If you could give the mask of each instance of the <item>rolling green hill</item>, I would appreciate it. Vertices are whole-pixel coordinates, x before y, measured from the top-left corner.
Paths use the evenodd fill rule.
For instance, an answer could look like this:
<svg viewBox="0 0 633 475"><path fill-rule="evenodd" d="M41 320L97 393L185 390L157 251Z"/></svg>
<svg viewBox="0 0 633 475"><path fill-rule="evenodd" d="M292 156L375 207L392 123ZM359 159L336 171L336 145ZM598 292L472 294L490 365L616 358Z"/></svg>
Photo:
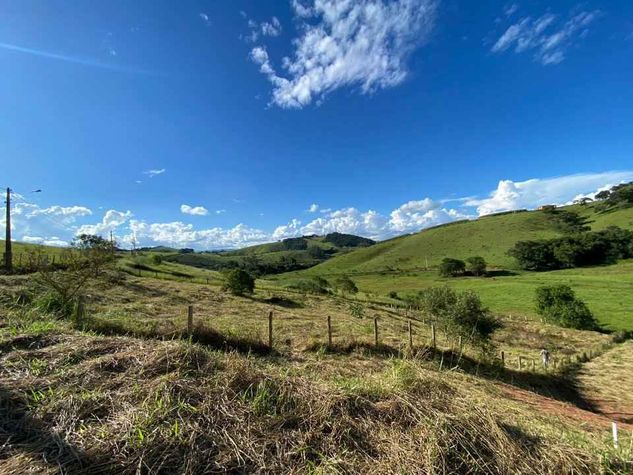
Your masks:
<svg viewBox="0 0 633 475"><path fill-rule="evenodd" d="M238 267L242 267L256 274L271 274L308 268L334 257L358 248L365 248L373 245L374 241L356 236L337 233L333 233L325 236L307 236L286 239L276 242L263 244L232 251L206 252L184 252L180 251L162 252L165 259L169 261L200 268L218 270Z"/></svg>
<svg viewBox="0 0 633 475"><path fill-rule="evenodd" d="M354 251L327 261L306 271L312 275L348 274L410 271L436 267L446 257L465 259L471 256L483 256L492 268L513 269L517 266L507 252L517 241L554 238L562 234L551 215L542 211L525 211L486 216L472 221L462 221L430 228L417 233L381 242L371 247ZM599 230L614 225L633 230L633 208L622 209L605 213L596 213L593 205L581 206L575 205L561 208L570 211L576 211L587 220L592 229Z"/></svg>
<svg viewBox="0 0 633 475"><path fill-rule="evenodd" d="M396 291L399 298L414 293L426 287L447 285L462 290L474 290L480 295L484 303L497 313L518 314L536 318L533 301L534 291L539 285L569 284L589 306L600 322L608 328L620 330L633 330L633 269L630 260L608 266L590 267L544 272L529 272L517 270L514 260L505 253L518 241L553 238L563 234L559 226L546 211L527 211L487 216L476 220L452 223L382 242L365 249L359 249L334 258L309 269L270 277L269 284L285 286L305 277L319 276L332 281L337 275L346 274L352 278L361 292L359 298L378 299L399 303L386 297ZM463 259L474 255L484 256L490 267L497 270L486 277L440 278L436 267L445 256ZM585 218L592 230L601 230L613 225L633 230L633 208L623 208L604 213L597 213L593 205L563 207L566 211L575 211Z"/></svg>

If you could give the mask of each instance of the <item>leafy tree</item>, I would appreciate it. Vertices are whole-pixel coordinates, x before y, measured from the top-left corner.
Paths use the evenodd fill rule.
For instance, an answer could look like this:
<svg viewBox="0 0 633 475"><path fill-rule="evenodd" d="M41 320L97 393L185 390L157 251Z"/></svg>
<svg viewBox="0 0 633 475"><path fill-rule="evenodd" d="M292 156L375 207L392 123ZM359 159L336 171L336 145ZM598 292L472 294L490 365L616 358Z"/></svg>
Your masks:
<svg viewBox="0 0 633 475"><path fill-rule="evenodd" d="M71 244L74 251L76 251L75 260L78 260L73 264L81 267L91 269L97 277L105 265L114 261L115 257L116 244L97 235L82 234L75 237Z"/></svg>
<svg viewBox="0 0 633 475"><path fill-rule="evenodd" d="M485 274L487 265L485 259L479 256L473 256L466 259L467 267L468 271L472 273L473 275L478 276Z"/></svg>
<svg viewBox="0 0 633 475"><path fill-rule="evenodd" d="M446 277L454 277L458 275L462 275L465 271L465 263L460 260L452 258L444 258L440 266L439 272L441 276Z"/></svg>
<svg viewBox="0 0 633 475"><path fill-rule="evenodd" d="M355 283L349 277L344 275L335 280L335 288L344 293L356 294L359 291Z"/></svg>
<svg viewBox="0 0 633 475"><path fill-rule="evenodd" d="M461 336L483 346L489 345L492 333L499 327L499 323L482 304L478 295L471 291L458 292L448 287L441 287L437 288L429 288L419 292L416 298L419 309L441 321L446 327L448 333L454 336Z"/></svg>
<svg viewBox="0 0 633 475"><path fill-rule="evenodd" d="M358 236L352 235L335 232L326 235L323 240L324 242L328 242L333 244L338 247L366 247L375 244L375 241L370 239Z"/></svg>
<svg viewBox="0 0 633 475"><path fill-rule="evenodd" d="M234 269L227 272L226 275L223 289L229 291L234 295L252 294L255 286L255 279L247 272L241 269Z"/></svg>
<svg viewBox="0 0 633 475"><path fill-rule="evenodd" d="M160 254L153 253L151 257L151 260L154 265L158 265L162 264L163 260L163 256Z"/></svg>
<svg viewBox="0 0 633 475"><path fill-rule="evenodd" d="M552 286L542 286L536 289L535 297L536 311L547 321L565 327L586 330L594 330L599 327L592 313L583 301L577 298L573 290L569 286L561 284Z"/></svg>

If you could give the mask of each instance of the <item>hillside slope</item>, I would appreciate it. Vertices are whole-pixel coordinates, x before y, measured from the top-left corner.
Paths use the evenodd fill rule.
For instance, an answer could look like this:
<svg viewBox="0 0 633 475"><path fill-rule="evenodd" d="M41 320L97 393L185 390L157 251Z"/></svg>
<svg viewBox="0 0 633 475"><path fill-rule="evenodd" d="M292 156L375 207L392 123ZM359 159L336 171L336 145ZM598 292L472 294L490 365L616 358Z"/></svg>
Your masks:
<svg viewBox="0 0 633 475"><path fill-rule="evenodd" d="M483 256L490 266L496 268L515 268L515 262L506 253L517 241L552 238L562 234L548 213L541 211L527 211L486 216L476 220L456 222L424 230L418 233L400 237L379 243L366 249L360 249L332 259L309 270L308 274L369 273L418 270L436 266L446 257L464 259L470 256ZM587 224L594 230L603 229L611 225L615 225L633 230L633 208L622 209L606 213L596 213L592 206L570 206L562 209L577 212L588 220Z"/></svg>

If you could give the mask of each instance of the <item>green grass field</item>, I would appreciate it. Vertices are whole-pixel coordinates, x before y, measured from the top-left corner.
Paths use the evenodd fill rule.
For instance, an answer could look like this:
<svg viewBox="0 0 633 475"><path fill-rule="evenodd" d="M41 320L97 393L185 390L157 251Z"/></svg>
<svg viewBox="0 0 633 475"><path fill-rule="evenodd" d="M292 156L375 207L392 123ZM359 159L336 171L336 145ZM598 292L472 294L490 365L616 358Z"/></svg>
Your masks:
<svg viewBox="0 0 633 475"><path fill-rule="evenodd" d="M535 289L541 285L566 284L571 286L593 311L600 323L613 330L633 330L633 261L629 260L610 266L565 270L537 273L525 272L514 275L491 277L440 278L435 271L422 272L394 275L378 275L374 274L354 276L354 280L361 291L385 297L390 291L396 291L400 295L412 294L425 287L447 285L456 289L476 291L488 307L494 312L512 315L520 314L536 318L533 299Z"/></svg>

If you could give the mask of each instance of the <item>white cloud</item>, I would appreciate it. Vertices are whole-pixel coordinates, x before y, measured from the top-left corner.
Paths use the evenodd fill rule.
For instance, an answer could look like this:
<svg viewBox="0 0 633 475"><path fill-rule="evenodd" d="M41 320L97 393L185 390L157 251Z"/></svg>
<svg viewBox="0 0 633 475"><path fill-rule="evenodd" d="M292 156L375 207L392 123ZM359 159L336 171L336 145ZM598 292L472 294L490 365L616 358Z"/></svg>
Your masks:
<svg viewBox="0 0 633 475"><path fill-rule="evenodd" d="M270 22L262 22L260 26L261 26L261 31L264 36L270 36L275 37L281 35L282 27L277 17L273 16Z"/></svg>
<svg viewBox="0 0 633 475"><path fill-rule="evenodd" d="M314 203L312 204L311 204L307 211L310 213L316 213L320 208L318 204Z"/></svg>
<svg viewBox="0 0 633 475"><path fill-rule="evenodd" d="M131 211L123 212L111 209L105 212L101 222L93 225L81 225L76 231L76 235L83 234L103 235L115 230L127 222L133 215Z"/></svg>
<svg viewBox="0 0 633 475"><path fill-rule="evenodd" d="M56 205L45 208L37 208L30 212L27 216L30 217L34 217L40 215L56 216L60 217L73 218L81 216L85 216L92 215L92 211L88 208L83 206L73 206L65 207Z"/></svg>
<svg viewBox="0 0 633 475"><path fill-rule="evenodd" d="M160 169L152 169L142 172L147 175L151 178L158 175L163 174L166 172L166 169L164 168Z"/></svg>
<svg viewBox="0 0 633 475"><path fill-rule="evenodd" d="M199 12L199 17L206 26L210 26L211 25L211 21L209 15L203 12L201 12L200 14Z"/></svg>
<svg viewBox="0 0 633 475"><path fill-rule="evenodd" d="M272 103L285 108L302 108L314 100L319 101L330 92L342 87L357 85L363 94L400 84L407 75L406 61L410 53L426 39L434 24L435 4L434 0L396 0L392 1L374 0L343 1L333 0L315 0L311 3L293 1L293 8L300 25L301 36L293 41L295 49L293 57L282 59L286 75L278 74L272 65L264 46L258 46L252 50L250 56L273 85Z"/></svg>
<svg viewBox="0 0 633 475"><path fill-rule="evenodd" d="M181 204L180 209L181 213L190 215L199 216L204 216L208 215L208 210L202 206L197 206L193 207L185 204Z"/></svg>
<svg viewBox="0 0 633 475"><path fill-rule="evenodd" d="M501 180L496 188L488 198L466 200L465 205L476 207L479 216L503 211L526 208L530 209L547 204L562 204L570 202L574 197L589 193L610 183L617 183L633 180L633 172L610 172L591 174L582 174L543 179L532 179L520 182L515 182L511 180Z"/></svg>
<svg viewBox="0 0 633 475"><path fill-rule="evenodd" d="M517 3L513 3L508 5L504 8L504 15L508 17L513 15L519 9L519 5Z"/></svg>
<svg viewBox="0 0 633 475"><path fill-rule="evenodd" d="M227 210L225 209L219 209L215 211L215 214L223 214L227 212Z"/></svg>
<svg viewBox="0 0 633 475"><path fill-rule="evenodd" d="M21 241L23 242L44 245L49 246L64 247L69 245L69 242L61 239L57 237L51 237L47 238L34 236L23 235Z"/></svg>
<svg viewBox="0 0 633 475"><path fill-rule="evenodd" d="M551 13L547 13L536 19L528 16L521 19L507 28L490 49L494 53L500 53L512 48L517 53L532 51L534 60L544 65L560 63L565 59L565 52L580 39L587 35L589 25L595 21L602 13L598 10L592 11L582 11L571 16L563 23L559 22L559 17Z"/></svg>
<svg viewBox="0 0 633 475"><path fill-rule="evenodd" d="M144 245L163 245L177 247L194 247L200 249L224 249L244 247L271 241L271 236L263 231L241 224L229 229L216 228L197 230L190 224L186 224L179 221L164 223L147 223L143 221L131 220L129 224L130 233L123 238L124 243L135 241Z"/></svg>

